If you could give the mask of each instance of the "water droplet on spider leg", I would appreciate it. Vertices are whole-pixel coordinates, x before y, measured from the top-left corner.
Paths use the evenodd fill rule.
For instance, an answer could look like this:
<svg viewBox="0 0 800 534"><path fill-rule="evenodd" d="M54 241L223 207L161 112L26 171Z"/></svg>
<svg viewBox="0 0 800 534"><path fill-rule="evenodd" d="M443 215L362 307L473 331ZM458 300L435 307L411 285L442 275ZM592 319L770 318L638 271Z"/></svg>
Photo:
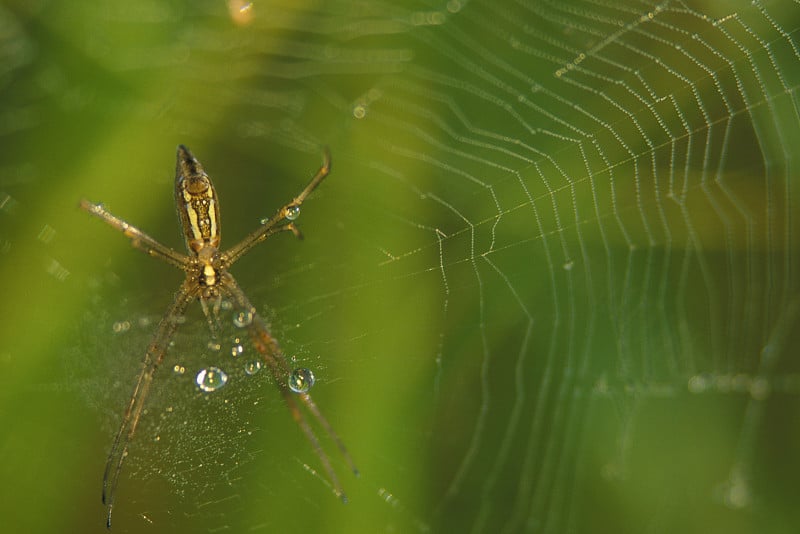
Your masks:
<svg viewBox="0 0 800 534"><path fill-rule="evenodd" d="M226 373L220 369L215 367L211 367L201 370L196 377L196 383L201 390L205 392L212 392L221 388L226 384L228 377Z"/></svg>
<svg viewBox="0 0 800 534"><path fill-rule="evenodd" d="M300 207L292 205L286 208L285 218L291 221L295 220L299 217L300 213Z"/></svg>
<svg viewBox="0 0 800 534"><path fill-rule="evenodd" d="M241 328L248 326L252 323L253 319L253 311L245 309L246 310L240 310L234 313L233 318L233 323L236 327Z"/></svg>
<svg viewBox="0 0 800 534"><path fill-rule="evenodd" d="M262 366L261 361L255 360L245 363L244 367L245 373L252 376L259 372Z"/></svg>
<svg viewBox="0 0 800 534"><path fill-rule="evenodd" d="M288 381L289 388L296 393L307 393L314 384L315 380L314 374L310 369L304 368L297 368L290 374Z"/></svg>

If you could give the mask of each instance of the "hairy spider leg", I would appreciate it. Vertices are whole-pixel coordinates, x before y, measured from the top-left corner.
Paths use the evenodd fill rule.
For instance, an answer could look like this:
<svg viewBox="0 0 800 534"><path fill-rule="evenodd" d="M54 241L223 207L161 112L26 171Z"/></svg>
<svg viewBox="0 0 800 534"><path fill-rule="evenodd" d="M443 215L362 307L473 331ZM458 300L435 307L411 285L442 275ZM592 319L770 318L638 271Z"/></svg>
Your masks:
<svg viewBox="0 0 800 534"><path fill-rule="evenodd" d="M331 166L330 152L325 148L323 154L323 163L315 175L301 193L290 202L278 209L276 213L260 227L252 232L231 248L224 252L223 256L228 266L232 265L248 251L274 233L277 225L284 221L296 218L296 211L310 193L314 191L330 172ZM293 232L297 238L301 238L302 234L293 224L289 223L285 227Z"/></svg>
<svg viewBox="0 0 800 534"><path fill-rule="evenodd" d="M357 477L359 473L345 445L327 420L322 414L308 393L293 393L289 387L287 380L292 371L277 341L272 335L231 274L226 272L222 280L222 289L231 299L237 308L250 311L254 316L247 328L252 342L256 350L261 354L271 373L296 423L302 430L321 462L333 485L334 491L343 501L347 499L329 457L321 446L319 440L300 410L295 399L299 398L337 446L351 470Z"/></svg>
<svg viewBox="0 0 800 534"><path fill-rule="evenodd" d="M120 427L108 456L104 473L102 499L107 508L106 525L110 528L116 489L124 461L128 453L128 448L136 429L156 370L161 363L167 351L170 340L178 326L177 318L181 317L188 304L198 296L196 289L184 283L176 294L172 303L159 323L156 333L149 346L142 362L142 368L123 417Z"/></svg>
<svg viewBox="0 0 800 534"><path fill-rule="evenodd" d="M81 209L99 218L122 233L129 238L132 246L144 252L150 256L160 259L182 270L187 270L192 261L190 257L165 246L137 228L108 212L102 204L95 204L83 199L79 205Z"/></svg>

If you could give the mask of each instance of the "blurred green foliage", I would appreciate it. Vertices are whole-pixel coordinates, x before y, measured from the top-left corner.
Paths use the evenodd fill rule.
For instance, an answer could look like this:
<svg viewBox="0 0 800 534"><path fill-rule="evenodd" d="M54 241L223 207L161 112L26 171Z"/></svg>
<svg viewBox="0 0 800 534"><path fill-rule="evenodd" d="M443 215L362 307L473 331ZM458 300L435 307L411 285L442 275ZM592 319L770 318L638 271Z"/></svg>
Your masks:
<svg viewBox="0 0 800 534"><path fill-rule="evenodd" d="M290 354L319 377L313 396L353 452L363 476L354 478L326 442L351 502L344 506L333 496L315 456L267 381L204 398L166 364L121 482L114 532L478 532L789 532L796 523L799 372L795 359L799 315L797 186L799 17L793 2L643 4L449 2L438 4L359 2L5 2L0 8L0 276L4 300L0 325L1 515L7 532L103 532L100 481L107 451L149 336L182 275L132 250L122 237L78 210L79 198L102 201L114 212L176 249L182 245L171 201L175 145L188 144L215 181L221 200L224 244L232 244L298 191L319 165L322 145L331 146L334 173L302 208L303 242L277 236L235 267L234 274ZM176 358L207 358L205 323L195 308L175 346Z"/></svg>

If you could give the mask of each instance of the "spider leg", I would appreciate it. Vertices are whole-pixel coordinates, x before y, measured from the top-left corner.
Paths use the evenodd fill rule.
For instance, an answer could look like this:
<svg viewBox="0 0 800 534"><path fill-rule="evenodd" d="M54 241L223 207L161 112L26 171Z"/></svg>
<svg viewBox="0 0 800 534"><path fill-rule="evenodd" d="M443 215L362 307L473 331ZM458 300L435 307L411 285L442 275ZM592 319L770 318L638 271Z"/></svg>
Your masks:
<svg viewBox="0 0 800 534"><path fill-rule="evenodd" d="M120 231L131 240L131 244L136 248L143 251L149 255L155 257L173 265L178 268L185 271L191 262L189 257L173 250L160 243L137 228L110 213L100 204L94 204L84 199L80 203L80 208L101 219L113 227Z"/></svg>
<svg viewBox="0 0 800 534"><path fill-rule="evenodd" d="M218 332L219 312L221 307L222 296L218 294L211 297L205 297L201 295L200 298L201 307L208 324L213 341L218 339ZM212 301L211 309L209 308L208 301Z"/></svg>
<svg viewBox="0 0 800 534"><path fill-rule="evenodd" d="M275 226L270 229L266 232L261 232L261 229L256 231L260 234L252 241L249 240L253 234L244 238L241 242L222 254L223 260L228 268L231 265L257 244L265 240L271 236L286 231L291 231L297 238L302 239L302 234L294 223L290 223L285 225Z"/></svg>
<svg viewBox="0 0 800 534"><path fill-rule="evenodd" d="M337 446L354 474L359 474L349 453L338 435L307 393L298 394L291 392L287 382L291 371L285 356L274 338L230 273L224 273L221 282L222 290L233 300L236 307L253 311L253 319L247 328L254 347L262 356L270 371L282 395L293 418L312 446L331 482L335 492L345 503L347 499L329 457L321 446L319 440L300 409L296 399L299 398Z"/></svg>
<svg viewBox="0 0 800 534"><path fill-rule="evenodd" d="M250 249L278 231L291 230L297 237L301 237L298 229L291 223L282 227L277 225L286 220L293 220L297 215L297 211L309 194L314 191L330 172L331 166L331 160L329 151L326 147L323 152L323 163L315 175L303 190L290 202L282 207L260 227L248 235L225 253L229 267Z"/></svg>
<svg viewBox="0 0 800 534"><path fill-rule="evenodd" d="M274 380L279 384L279 388L293 418L304 434L310 443L313 450L320 460L324 469L331 481L335 493L345 504L348 500L347 497L332 466L330 459L322 447L315 433L306 420L295 401L293 394L286 384L286 374L282 372L268 360L268 364Z"/></svg>
<svg viewBox="0 0 800 534"><path fill-rule="evenodd" d="M102 499L107 508L107 527L111 528L111 522L115 493L124 461L128 453L128 448L140 419L155 371L162 361L167 351L169 343L178 326L178 320L187 306L197 295L195 289L184 284L175 295L173 302L160 322L155 335L147 349L142 364L142 368L126 409L118 432L109 453L104 473Z"/></svg>
<svg viewBox="0 0 800 534"><path fill-rule="evenodd" d="M319 409L316 404L308 393L293 394L298 396L309 411L320 424L337 446L352 472L357 476L360 474L353 460L341 439Z"/></svg>

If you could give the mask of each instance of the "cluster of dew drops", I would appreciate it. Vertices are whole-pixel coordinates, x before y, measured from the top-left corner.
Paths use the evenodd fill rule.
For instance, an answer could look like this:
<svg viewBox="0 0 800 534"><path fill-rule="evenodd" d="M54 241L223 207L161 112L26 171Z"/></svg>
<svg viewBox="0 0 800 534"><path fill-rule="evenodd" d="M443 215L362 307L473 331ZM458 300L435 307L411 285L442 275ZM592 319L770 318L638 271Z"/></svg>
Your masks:
<svg viewBox="0 0 800 534"><path fill-rule="evenodd" d="M201 391L208 393L220 390L228 381L228 374L218 367L210 366L199 371L195 378L195 383ZM294 392L299 394L307 393L314 384L315 380L313 372L306 368L295 368L287 379L287 385ZM238 328L245 328L253 322L254 314L252 310L239 310L233 314L233 325ZM257 374L261 370L263 363L258 359L246 361L243 365L245 373L249 376ZM243 355L245 350L241 337L233 337L233 342L230 347L231 357L237 358ZM214 340L208 342L208 349L215 351L221 350L222 345ZM178 374L185 374L186 368L180 365L175 365L174 372Z"/></svg>

